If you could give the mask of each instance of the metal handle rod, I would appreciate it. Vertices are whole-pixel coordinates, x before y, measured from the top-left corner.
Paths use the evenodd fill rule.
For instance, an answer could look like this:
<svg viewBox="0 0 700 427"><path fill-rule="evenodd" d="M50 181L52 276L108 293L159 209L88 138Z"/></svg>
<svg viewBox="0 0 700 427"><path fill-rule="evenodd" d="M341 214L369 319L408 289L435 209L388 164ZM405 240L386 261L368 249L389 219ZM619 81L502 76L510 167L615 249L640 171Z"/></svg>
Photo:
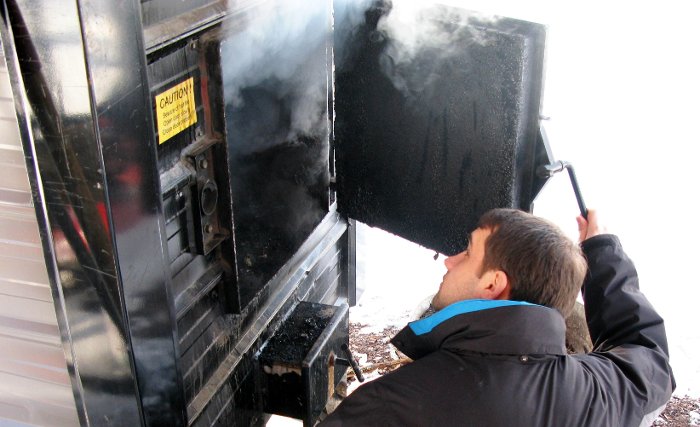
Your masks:
<svg viewBox="0 0 700 427"><path fill-rule="evenodd" d="M349 348L346 344L342 344L341 348L345 355L359 382L363 383L365 379L359 366L355 360Z"/></svg>
<svg viewBox="0 0 700 427"><path fill-rule="evenodd" d="M579 208L581 214L583 218L587 220L588 210L583 199L579 185L576 176L573 166L571 164L567 164L566 166Z"/></svg>
<svg viewBox="0 0 700 427"><path fill-rule="evenodd" d="M576 197L580 212L584 219L587 219L588 214L588 210L583 199L581 191L574 170L573 165L564 161L557 161L553 163L540 166L537 170L538 177L539 176L546 179L563 170L566 169L569 175L570 180Z"/></svg>

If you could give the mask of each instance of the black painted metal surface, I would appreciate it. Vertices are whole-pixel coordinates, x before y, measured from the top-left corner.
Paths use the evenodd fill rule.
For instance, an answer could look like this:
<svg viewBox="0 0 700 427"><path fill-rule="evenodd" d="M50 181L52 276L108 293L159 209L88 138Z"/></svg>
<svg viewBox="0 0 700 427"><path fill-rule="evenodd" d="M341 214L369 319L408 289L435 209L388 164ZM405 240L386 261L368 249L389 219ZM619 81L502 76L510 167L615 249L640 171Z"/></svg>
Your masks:
<svg viewBox="0 0 700 427"><path fill-rule="evenodd" d="M39 5L34 2L6 1L6 22L11 27L20 78L17 83L16 98L27 100L18 111L26 125L25 150L35 174L37 214L45 217L44 246L66 353L71 372L81 422L86 424L123 425L177 425L183 419L181 397L178 391L171 320L166 289L167 271L163 260L157 174L147 168L155 156L148 103L144 101L144 59L138 36L140 29L137 2L55 2ZM108 47L118 44L125 49L114 52ZM104 16L110 17L110 26L104 26ZM156 300L160 311L150 310Z"/></svg>
<svg viewBox="0 0 700 427"><path fill-rule="evenodd" d="M18 111L24 134L25 152L31 153L29 169L34 170L37 214L45 220L42 232L47 263L66 355L74 386L80 420L84 423L118 419L124 410L128 411L123 422L141 424L142 416L130 358L106 349L131 347L122 296L120 291L112 232L104 215L108 201L104 190L105 168L100 155L100 145L96 134L83 54L83 43L76 2L54 2L49 5L10 1L3 3L5 24L11 28L14 43L5 40L5 46L14 45L15 50L9 58L16 59L17 80L16 97L27 101ZM63 20L59 26L52 25L58 15Z"/></svg>
<svg viewBox="0 0 700 427"><path fill-rule="evenodd" d="M235 5L227 0L193 0L174 2L167 0L142 0L141 5L141 11L146 51L149 55L170 45L186 41L194 35L203 30L217 26L226 16L230 9L243 9L261 0L236 0Z"/></svg>
<svg viewBox="0 0 700 427"><path fill-rule="evenodd" d="M444 7L433 9L422 18L432 23L431 30L450 41L442 44L429 40L411 52L404 51L404 45L386 29L385 20L392 10L390 2L375 2L358 23L350 17L336 14L336 114L335 137L338 184L339 210L352 217L444 253L454 253L464 248L468 234L485 211L497 207L529 208L535 195L533 188L544 53L544 29L541 25L507 19L480 20L459 9Z"/></svg>
<svg viewBox="0 0 700 427"><path fill-rule="evenodd" d="M225 127L225 139L228 154L232 211L235 224L235 247L237 283L241 307L245 307L301 245L329 211L329 182L330 118L329 111L332 37L331 28L331 2L323 0L309 1L302 11L292 3L271 2L250 15L248 22L222 28L219 46Z"/></svg>
<svg viewBox="0 0 700 427"><path fill-rule="evenodd" d="M336 214L332 213L326 216L320 225L294 255L239 316L228 317L228 330L231 335L232 349L207 380L203 388L188 404L189 425L208 426L218 422L227 425L259 425L264 422L261 398L259 373L254 364L253 356L283 320L287 318L299 301L319 302L325 304L341 304L347 300L348 282L346 262L347 258L347 224Z"/></svg>
<svg viewBox="0 0 700 427"><path fill-rule="evenodd" d="M93 108L105 170L105 184L109 190L109 205L120 277L123 290L138 386L145 425L184 426L184 405L181 374L177 368L177 346L173 325L175 318L169 266L164 250L165 235L159 176L153 166L156 161L153 117L150 113L150 91L142 84L147 78L139 5L136 1L91 1L80 3L81 25L86 40L85 53L93 95ZM99 17L109 17L115 28L106 32ZM112 46L120 46L119 55L115 55Z"/></svg>
<svg viewBox="0 0 700 427"><path fill-rule="evenodd" d="M338 383L342 378L346 368L339 365L336 369L336 357L344 357L342 347L348 343L348 307L344 305L339 307L330 305L300 302L271 338L264 344L258 357L263 404L266 412L302 419L305 426L312 426L325 407L328 397L333 394Z"/></svg>
<svg viewBox="0 0 700 427"><path fill-rule="evenodd" d="M289 183L304 191L311 186L320 207L312 221L297 229L291 243L256 287L239 287L233 240L234 227L226 134L218 26L220 7L204 8L214 13L183 33L170 32L170 38L147 48L139 35L173 18L142 28L138 1L94 1L38 7L30 2L6 2L12 14L4 15L3 45L16 55L18 105L28 105L20 120L25 130L23 136L35 179L37 213L46 219L44 242L66 352L82 423L89 425L261 425L265 421L252 355L300 299L333 304L346 302L354 281L348 274L350 258L346 223L328 208L328 63L329 2L319 1L321 43L312 51L321 90L320 131L307 140L294 140L258 168L256 180L262 180L275 165ZM161 143L153 98L192 78L197 122ZM233 27L246 20L248 9L230 13ZM295 175L309 169L309 162L316 166L309 182ZM307 154L288 155L309 143L318 146ZM268 197L266 209L279 209L280 201ZM227 128L236 131L250 123L240 122ZM289 216L297 214L281 201ZM243 304L239 290L246 288ZM295 82L285 82L293 90Z"/></svg>
<svg viewBox="0 0 700 427"><path fill-rule="evenodd" d="M221 1L193 1L175 5L159 0L60 1L40 6L30 1L4 0L3 44L13 60L25 147L31 163L38 215L46 221L43 239L68 361L83 423L112 425L260 425L265 421L255 354L300 301L344 305L354 297L354 231L334 209L331 173L337 176L341 210L448 253L476 211L495 205L526 206L534 193L530 165L545 153L528 142L536 132L542 36L539 28L511 21L450 28L470 45L462 54L439 61L432 50L418 55L418 64L431 63L444 85L417 86L426 76L395 64L388 76L403 78L404 86L391 82L385 73L391 41L373 29L374 21L352 30L350 50L339 50L336 147L337 169L331 161L332 69L330 1L316 0L303 9L284 9L285 1L242 1L226 11ZM327 397L329 381L315 380L342 375L341 369L330 369L327 349L348 341L338 322L303 351L302 371L308 380L294 393L311 402L300 415L310 424ZM165 139L159 128L154 98L191 79L197 121ZM304 23L291 33L277 31L289 22ZM279 38L257 39L262 30ZM488 42L474 44L474 33Z"/></svg>
<svg viewBox="0 0 700 427"><path fill-rule="evenodd" d="M267 365L278 364L291 369L296 368L300 370L306 355L327 326L338 309L333 306L303 302L297 306L289 317L266 344L259 358L262 363Z"/></svg>

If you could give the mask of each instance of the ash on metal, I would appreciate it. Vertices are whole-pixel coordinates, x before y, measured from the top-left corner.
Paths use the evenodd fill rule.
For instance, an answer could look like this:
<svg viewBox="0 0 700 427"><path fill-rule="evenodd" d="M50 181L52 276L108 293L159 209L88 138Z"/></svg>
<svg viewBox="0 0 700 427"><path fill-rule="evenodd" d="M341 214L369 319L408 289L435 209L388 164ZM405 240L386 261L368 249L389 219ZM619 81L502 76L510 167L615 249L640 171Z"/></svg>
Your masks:
<svg viewBox="0 0 700 427"><path fill-rule="evenodd" d="M260 359L263 364L280 363L293 366L300 366L306 356L329 323L336 311L337 307L317 303L301 302L270 340L261 352Z"/></svg>

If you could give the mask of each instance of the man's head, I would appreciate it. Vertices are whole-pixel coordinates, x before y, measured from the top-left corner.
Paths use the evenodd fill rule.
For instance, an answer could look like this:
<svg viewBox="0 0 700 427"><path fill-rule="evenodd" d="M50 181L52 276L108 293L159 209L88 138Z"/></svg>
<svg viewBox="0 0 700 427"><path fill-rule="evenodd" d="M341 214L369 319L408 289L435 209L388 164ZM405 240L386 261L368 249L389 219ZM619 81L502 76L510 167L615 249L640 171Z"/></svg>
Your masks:
<svg viewBox="0 0 700 427"><path fill-rule="evenodd" d="M570 313L586 272L587 265L579 247L550 222L518 210L508 209L495 209L482 216L476 230L471 234L468 248L463 252L446 259L445 264L448 270L432 305L438 309L463 299L507 299L530 302L558 309L565 317Z"/></svg>

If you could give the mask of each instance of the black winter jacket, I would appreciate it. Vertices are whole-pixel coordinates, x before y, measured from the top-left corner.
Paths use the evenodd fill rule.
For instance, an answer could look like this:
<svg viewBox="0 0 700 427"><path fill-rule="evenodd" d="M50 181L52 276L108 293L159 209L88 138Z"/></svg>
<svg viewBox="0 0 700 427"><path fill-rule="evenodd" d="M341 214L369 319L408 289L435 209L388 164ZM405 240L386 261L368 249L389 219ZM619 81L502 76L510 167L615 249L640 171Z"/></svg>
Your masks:
<svg viewBox="0 0 700 427"><path fill-rule="evenodd" d="M348 397L321 425L328 426L628 426L649 425L668 400L675 385L671 371L663 321L639 290L636 270L614 235L600 235L587 240L582 245L590 266L583 288L587 320L594 346L592 353L581 355L567 355L565 349L565 321L555 309L520 302L472 300L453 304L427 318L411 323L392 339L393 344L415 361L361 387Z"/></svg>

